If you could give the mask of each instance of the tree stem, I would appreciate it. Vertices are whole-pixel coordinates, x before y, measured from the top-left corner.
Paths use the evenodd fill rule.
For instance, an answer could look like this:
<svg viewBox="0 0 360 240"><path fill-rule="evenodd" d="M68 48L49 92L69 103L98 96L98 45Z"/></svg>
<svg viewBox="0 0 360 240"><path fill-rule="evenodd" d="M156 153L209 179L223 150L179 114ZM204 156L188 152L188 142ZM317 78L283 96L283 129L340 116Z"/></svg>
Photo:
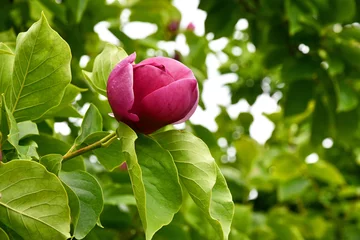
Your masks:
<svg viewBox="0 0 360 240"><path fill-rule="evenodd" d="M83 154L89 151L99 148L104 147L108 147L116 138L117 140L117 136L116 132L109 134L100 140L91 144L87 146L72 152L72 150L76 148L76 145L73 145L67 153L63 156L62 161L64 162L68 160Z"/></svg>

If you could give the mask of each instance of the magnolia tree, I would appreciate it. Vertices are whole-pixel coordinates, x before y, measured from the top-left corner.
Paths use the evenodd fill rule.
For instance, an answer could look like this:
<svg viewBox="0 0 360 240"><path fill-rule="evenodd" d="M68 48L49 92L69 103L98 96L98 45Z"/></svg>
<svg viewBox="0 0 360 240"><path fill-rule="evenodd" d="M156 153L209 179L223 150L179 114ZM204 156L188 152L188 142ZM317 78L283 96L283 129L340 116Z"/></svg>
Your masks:
<svg viewBox="0 0 360 240"><path fill-rule="evenodd" d="M136 205L146 239L152 239L161 228L171 223L178 211L190 211L197 221L205 221L209 227L203 231L211 231L215 239L228 239L234 208L231 194L224 178L205 143L191 133L172 129L168 124L185 122L193 114L198 104L198 84L191 70L178 61L163 57L150 58L134 65L135 53L128 56L124 50L109 44L95 59L92 72L82 72L91 87L88 91L95 91L108 98L113 114L104 118L115 117L119 122L118 126L110 131L103 131L103 118L95 104L91 104L84 116L79 133L71 145L53 137L39 132L38 124L51 124L51 118L71 115L73 99L83 90L71 84L71 51L68 44L51 27L43 14L38 22L17 36L15 45L0 44L0 83L1 101L0 128L1 132L0 153L0 239L84 239L96 225L101 226L100 216L105 204L131 204ZM84 159L90 155L100 161L104 173L129 173L133 195L123 196L121 188L100 184L93 172L84 166ZM111 182L120 186L122 181L115 178ZM122 215L116 217L122 221Z"/></svg>

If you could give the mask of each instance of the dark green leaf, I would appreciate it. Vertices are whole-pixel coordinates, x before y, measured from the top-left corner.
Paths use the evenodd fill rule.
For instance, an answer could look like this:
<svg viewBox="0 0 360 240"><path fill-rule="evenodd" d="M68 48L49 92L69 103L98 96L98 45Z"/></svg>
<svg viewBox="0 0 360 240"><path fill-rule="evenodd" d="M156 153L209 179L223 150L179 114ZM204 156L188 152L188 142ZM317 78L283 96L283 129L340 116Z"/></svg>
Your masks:
<svg viewBox="0 0 360 240"><path fill-rule="evenodd" d="M45 167L35 162L23 160L13 160L8 163L0 165L0 190L1 194L0 203L0 221L25 239L65 239L70 238L70 212L65 190L56 176L46 171Z"/></svg>
<svg viewBox="0 0 360 240"><path fill-rule="evenodd" d="M103 208L103 197L102 190L98 182L94 177L87 173L83 171L78 171L66 172L62 171L59 175L60 179L75 193L79 201L80 205L80 210L79 214L78 219L74 219L74 235L77 239L81 239L85 237L91 230L96 224L99 218Z"/></svg>

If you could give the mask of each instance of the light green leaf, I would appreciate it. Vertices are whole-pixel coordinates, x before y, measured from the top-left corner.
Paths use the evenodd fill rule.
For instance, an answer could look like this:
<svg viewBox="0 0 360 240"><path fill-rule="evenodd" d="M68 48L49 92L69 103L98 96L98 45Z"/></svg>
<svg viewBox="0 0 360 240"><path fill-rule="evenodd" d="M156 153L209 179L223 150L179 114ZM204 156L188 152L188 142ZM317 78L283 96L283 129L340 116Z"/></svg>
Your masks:
<svg viewBox="0 0 360 240"><path fill-rule="evenodd" d="M76 144L80 144L84 142L87 137L93 133L96 132L102 131L103 125L103 120L101 115L95 105L91 104L85 115L81 126L79 135L76 139L75 142Z"/></svg>
<svg viewBox="0 0 360 240"><path fill-rule="evenodd" d="M10 98L7 102L9 108L17 121L33 120L39 118L52 107L56 106L60 103L65 91L65 88L71 80L70 62L71 58L71 53L68 45L49 25L43 13L41 19L33 25L27 32L19 34L16 43L15 58L12 83L8 89L10 92Z"/></svg>
<svg viewBox="0 0 360 240"><path fill-rule="evenodd" d="M80 211L80 202L78 197L72 189L64 183L63 184L63 185L67 193L69 204L70 210L71 220L73 227L76 225L79 219ZM74 231L75 230L72 230L72 234Z"/></svg>
<svg viewBox="0 0 360 240"><path fill-rule="evenodd" d="M179 173L180 178L183 184L196 204L201 210L210 224L218 235L217 238L222 239L227 239L229 234L234 208L231 195L224 178L211 155L207 146L201 140L190 133L181 131L173 130L152 135L159 142L162 147L169 151L173 157Z"/></svg>
<svg viewBox="0 0 360 240"><path fill-rule="evenodd" d="M355 108L358 104L358 97L356 93L350 85L343 81L339 81L337 85L336 91L338 100L337 111L338 112L344 112L349 111Z"/></svg>
<svg viewBox="0 0 360 240"><path fill-rule="evenodd" d="M321 181L334 185L342 185L346 183L340 171L333 165L323 160L320 160L315 163L311 164L308 164L308 171L309 175Z"/></svg>
<svg viewBox="0 0 360 240"><path fill-rule="evenodd" d="M109 75L116 65L118 63L122 60L127 57L127 53L122 49L110 44L106 44L104 50L95 58L93 70L91 78L89 78L92 82L92 84L99 93L106 96L106 88ZM91 76L85 73L87 77Z"/></svg>
<svg viewBox="0 0 360 240"><path fill-rule="evenodd" d="M33 240L44 239L66 239L70 237L70 211L68 206L68 202L65 190L56 176L46 171L45 167L35 162L23 160L15 160L0 165L0 190L1 194L0 203L0 221L25 239Z"/></svg>
<svg viewBox="0 0 360 240"><path fill-rule="evenodd" d="M136 201L132 190L131 184L117 184L111 183L104 186L103 185L104 199L104 203L108 205L113 205L117 206L120 204L132 205L136 205Z"/></svg>
<svg viewBox="0 0 360 240"><path fill-rule="evenodd" d="M1 131L8 132L7 139L8 141L16 150L19 158L24 159L30 159L34 157L38 158L38 155L36 151L37 145L35 142L31 141L26 145L22 146L19 145L20 137L20 132L17 124L14 118L9 110L6 106L6 104L2 104L5 109L5 116L3 115L2 117L6 118L7 124L6 122L7 129ZM5 103L4 97L3 99L3 103Z"/></svg>
<svg viewBox="0 0 360 240"><path fill-rule="evenodd" d="M80 113L73 107L73 102L76 96L82 92L86 91L86 89L79 88L74 85L70 84L66 87L64 95L59 105L55 107L54 107L45 113L46 114L42 116L42 118L61 117L82 117Z"/></svg>
<svg viewBox="0 0 360 240"><path fill-rule="evenodd" d="M77 239L81 239L85 237L91 230L96 224L99 218L103 208L103 195L101 187L95 178L88 173L83 171L78 171L66 172L62 171L59 175L60 179L73 191L79 200L80 208L79 216L76 223L74 221L74 235Z"/></svg>
<svg viewBox="0 0 360 240"><path fill-rule="evenodd" d="M92 151L96 157L97 157L99 162L109 171L111 171L122 164L125 160L124 156L122 155L121 146L120 140L116 139L109 146L105 148L99 148ZM98 132L92 134L86 138L85 143L85 144L89 145L95 142L100 140L109 134L108 132Z"/></svg>
<svg viewBox="0 0 360 240"><path fill-rule="evenodd" d="M310 180L300 177L301 178L292 179L283 183L279 185L278 189L277 194L279 201L284 201L296 199L304 193L304 192L311 184Z"/></svg>
<svg viewBox="0 0 360 240"><path fill-rule="evenodd" d="M19 132L19 139L22 139L32 135L39 135L39 132L37 126L34 122L30 121L25 121L17 124L17 125Z"/></svg>
<svg viewBox="0 0 360 240"><path fill-rule="evenodd" d="M6 232L0 227L0 239L5 240L10 240Z"/></svg>
<svg viewBox="0 0 360 240"><path fill-rule="evenodd" d="M0 42L0 94L5 93L12 80L12 73L15 55L9 47L3 43Z"/></svg>
<svg viewBox="0 0 360 240"><path fill-rule="evenodd" d="M129 127L122 123L118 129L118 135L122 144L122 148L126 158L128 169L133 186L134 194L136 199L139 212L143 225L145 231L146 239L151 239L155 233L162 227L168 224L172 221L174 215L180 208L182 201L182 194L176 167L170 153L164 149L156 142L152 139L141 134L135 143L136 135Z"/></svg>
<svg viewBox="0 0 360 240"><path fill-rule="evenodd" d="M61 168L62 156L63 155L57 154L49 154L40 158L40 161L39 159L40 164L44 165L48 171L53 173L57 176Z"/></svg>
<svg viewBox="0 0 360 240"><path fill-rule="evenodd" d="M69 9L74 12L75 18L76 23L79 23L81 20L88 3L88 0L72 0L74 1L65 2L69 4Z"/></svg>
<svg viewBox="0 0 360 240"><path fill-rule="evenodd" d="M37 150L40 156L57 153L58 154L65 155L68 150L69 150L71 146L69 144L62 141L49 135L43 134L39 135L36 135L30 138L33 140L38 144L38 148ZM80 156L79 156L67 161L63 162L61 168L62 166L62 170L67 171L81 170L85 170L84 159Z"/></svg>

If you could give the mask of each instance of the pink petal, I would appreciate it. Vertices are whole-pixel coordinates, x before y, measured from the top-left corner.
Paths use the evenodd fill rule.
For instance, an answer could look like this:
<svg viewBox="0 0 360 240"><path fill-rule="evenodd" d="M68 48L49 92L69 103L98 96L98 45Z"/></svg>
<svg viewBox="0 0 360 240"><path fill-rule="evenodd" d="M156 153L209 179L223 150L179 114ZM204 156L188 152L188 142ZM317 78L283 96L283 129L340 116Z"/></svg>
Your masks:
<svg viewBox="0 0 360 240"><path fill-rule="evenodd" d="M174 81L173 77L163 69L163 65L159 66L147 65L143 65L139 66L135 66L134 69L134 93L135 99L133 107L130 112L136 113L138 109L142 99L149 94L160 88L168 85Z"/></svg>
<svg viewBox="0 0 360 240"><path fill-rule="evenodd" d="M136 58L136 54L133 53L119 63L117 65L111 73L108 80L107 86L107 90L108 100L112 109L117 120L122 121L139 121L139 117L135 114L128 112L132 107L134 102L133 81L133 68L132 64Z"/></svg>
<svg viewBox="0 0 360 240"><path fill-rule="evenodd" d="M178 124L186 121L193 115L197 108L199 100L199 95L198 86L196 86L196 100L190 110L186 116L179 120L175 122L174 123L174 124Z"/></svg>
<svg viewBox="0 0 360 240"><path fill-rule="evenodd" d="M182 79L174 82L147 95L142 101L141 108L138 114L141 120L135 124L137 128L144 133L150 133L168 124L181 120L185 121L185 118L188 114L194 108L194 104L198 102L198 97L197 80L193 79Z"/></svg>
<svg viewBox="0 0 360 240"><path fill-rule="evenodd" d="M154 57L145 60L139 63L138 65L164 65L167 71L170 72L174 79L177 80L188 78L195 78L191 70L183 64L180 62L171 58L161 57Z"/></svg>

